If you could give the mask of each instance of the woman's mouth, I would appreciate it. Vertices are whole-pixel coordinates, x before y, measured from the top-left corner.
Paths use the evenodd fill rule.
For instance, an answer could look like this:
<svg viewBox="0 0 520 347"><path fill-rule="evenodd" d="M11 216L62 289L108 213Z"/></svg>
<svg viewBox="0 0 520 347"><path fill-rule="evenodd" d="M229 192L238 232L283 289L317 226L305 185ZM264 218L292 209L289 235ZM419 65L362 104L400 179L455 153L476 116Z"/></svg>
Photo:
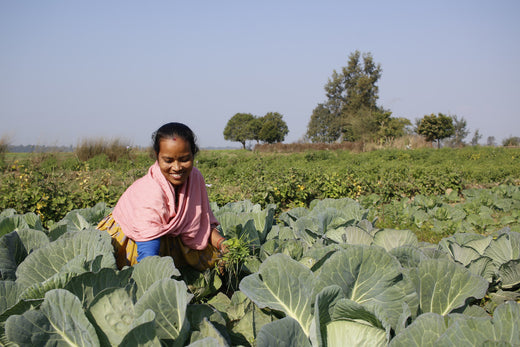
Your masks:
<svg viewBox="0 0 520 347"><path fill-rule="evenodd" d="M182 176L184 176L180 173L171 173L170 175L173 179L178 180L182 179Z"/></svg>

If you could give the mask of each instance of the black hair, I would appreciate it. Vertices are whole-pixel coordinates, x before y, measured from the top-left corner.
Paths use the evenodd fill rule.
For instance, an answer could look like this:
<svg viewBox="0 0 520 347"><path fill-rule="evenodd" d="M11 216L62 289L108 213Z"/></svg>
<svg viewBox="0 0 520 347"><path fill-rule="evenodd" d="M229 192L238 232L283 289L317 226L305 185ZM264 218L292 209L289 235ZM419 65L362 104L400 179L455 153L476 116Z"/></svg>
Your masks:
<svg viewBox="0 0 520 347"><path fill-rule="evenodd" d="M160 148L160 141L164 139L173 139L177 136L188 142L190 146L193 157L198 153L199 149L196 143L196 138L193 132L189 127L184 124L176 122L172 122L166 124L162 126L156 131L152 134L153 148L156 155L158 155Z"/></svg>

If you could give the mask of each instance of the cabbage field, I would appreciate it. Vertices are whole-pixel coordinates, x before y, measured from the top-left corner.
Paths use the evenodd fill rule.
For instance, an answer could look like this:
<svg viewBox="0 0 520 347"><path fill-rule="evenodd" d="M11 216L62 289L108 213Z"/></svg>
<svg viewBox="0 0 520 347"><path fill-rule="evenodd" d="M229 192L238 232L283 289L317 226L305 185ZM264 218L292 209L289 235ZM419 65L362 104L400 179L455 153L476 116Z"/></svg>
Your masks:
<svg viewBox="0 0 520 347"><path fill-rule="evenodd" d="M520 149L492 148L468 148L357 153L325 151L267 154L243 151L203 151L195 158L207 184L212 208L231 251L225 257L224 269L214 268L201 273L189 268L177 268L170 257L149 257L133 267L117 268L109 235L94 228L109 212L129 183L142 175L153 160L145 153L113 163L100 156L84 162L67 155L45 154L38 157L6 158L0 166L0 345L11 346L341 346L361 345L386 346L520 346Z"/></svg>
<svg viewBox="0 0 520 347"><path fill-rule="evenodd" d="M5 345L36 346L42 345L107 346L167 345L178 346L334 346L357 345L395 346L480 345L518 346L520 342L520 234L506 227L486 235L463 229L435 244L420 241L412 231L376 227L369 210L351 198L314 200L308 207L295 207L275 217L276 205L268 205L264 208L247 200L212 207L225 235L238 244L247 246L248 252L235 262L226 266L227 274L221 275L215 268L199 274L196 270L177 269L170 257L150 257L133 267L117 270L109 235L93 228L110 210L103 202L91 208L73 210L47 229L35 213L18 214L11 208L0 213L0 280L1 343ZM518 212L520 205L520 187L501 187L512 195L501 203ZM460 222L461 228L472 223L475 217L467 216ZM424 212L419 219L424 220L428 209L415 209ZM231 253L239 248L230 243Z"/></svg>

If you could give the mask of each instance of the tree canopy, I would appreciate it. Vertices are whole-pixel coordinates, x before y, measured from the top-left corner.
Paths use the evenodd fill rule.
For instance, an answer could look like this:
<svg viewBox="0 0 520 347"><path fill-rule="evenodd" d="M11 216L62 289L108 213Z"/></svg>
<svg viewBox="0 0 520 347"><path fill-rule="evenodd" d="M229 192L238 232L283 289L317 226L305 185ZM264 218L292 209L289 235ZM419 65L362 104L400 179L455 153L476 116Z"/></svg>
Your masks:
<svg viewBox="0 0 520 347"><path fill-rule="evenodd" d="M246 147L246 141L251 140L260 141L268 143L282 142L289 131L288 127L280 113L276 112L270 112L262 117L257 117L249 113L237 113L229 120L224 130L224 138L231 141L240 142L245 150Z"/></svg>
<svg viewBox="0 0 520 347"><path fill-rule="evenodd" d="M289 131L287 124L282 120L283 116L276 112L268 112L265 116L261 118L261 126L258 135L258 139L264 142L271 143L282 142L285 138Z"/></svg>
<svg viewBox="0 0 520 347"><path fill-rule="evenodd" d="M440 149L440 140L447 138L455 134L455 128L453 122L453 118L444 114L440 113L437 115L433 114L427 115L417 121L417 133L425 137L427 141L437 141L438 147Z"/></svg>
<svg viewBox="0 0 520 347"><path fill-rule="evenodd" d="M249 113L236 113L228 122L223 132L225 140L236 142L240 142L244 149L247 140L254 139L252 126L255 116Z"/></svg>
<svg viewBox="0 0 520 347"><path fill-rule="evenodd" d="M449 117L451 117L453 121L454 132L450 139L447 142L448 145L452 147L461 147L465 145L464 139L468 136L469 132L467 128L467 122L463 117L459 117L455 115Z"/></svg>
<svg viewBox="0 0 520 347"><path fill-rule="evenodd" d="M411 125L409 121L402 118L391 118L391 112L377 105L378 95L379 90L377 85L382 73L381 65L375 63L371 54L355 51L349 55L348 65L342 68L341 73L334 70L332 74L324 88L326 93L327 100L319 104L313 111L307 129L307 137L313 142L332 142L340 140L346 141L369 140L378 140L391 137L401 136L404 132L406 126Z"/></svg>

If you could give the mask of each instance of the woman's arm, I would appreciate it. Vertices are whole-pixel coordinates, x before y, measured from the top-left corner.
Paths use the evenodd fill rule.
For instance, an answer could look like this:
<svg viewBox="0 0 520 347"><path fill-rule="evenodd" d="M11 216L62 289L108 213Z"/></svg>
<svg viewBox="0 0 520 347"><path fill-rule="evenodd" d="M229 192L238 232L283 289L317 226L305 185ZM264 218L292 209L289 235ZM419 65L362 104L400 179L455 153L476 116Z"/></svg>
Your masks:
<svg viewBox="0 0 520 347"><path fill-rule="evenodd" d="M224 244L225 239L216 228L212 228L210 236L210 241L211 245L218 249L220 251L224 253L228 252L227 251L227 245Z"/></svg>

